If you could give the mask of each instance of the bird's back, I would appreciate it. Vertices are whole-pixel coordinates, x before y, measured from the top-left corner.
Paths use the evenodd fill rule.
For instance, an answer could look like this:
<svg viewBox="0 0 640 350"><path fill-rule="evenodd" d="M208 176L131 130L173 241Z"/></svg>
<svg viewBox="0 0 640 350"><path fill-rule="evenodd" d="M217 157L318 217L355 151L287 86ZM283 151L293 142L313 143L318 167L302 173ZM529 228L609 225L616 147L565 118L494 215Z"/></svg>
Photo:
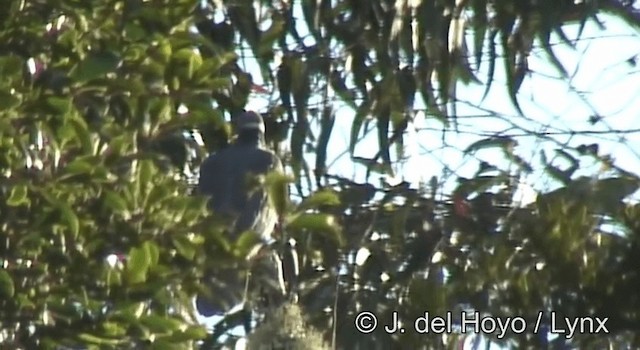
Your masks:
<svg viewBox="0 0 640 350"><path fill-rule="evenodd" d="M273 214L268 212L267 194L264 188L251 188L249 184L250 175L263 175L272 170L280 169L281 165L279 160L273 152L250 145L234 144L210 156L202 165L199 186L200 193L211 196L209 206L214 212L233 217L235 221L235 232L252 229L261 234L268 228L264 226L273 225L274 218L268 218L264 216ZM250 189L255 191L249 195Z"/></svg>

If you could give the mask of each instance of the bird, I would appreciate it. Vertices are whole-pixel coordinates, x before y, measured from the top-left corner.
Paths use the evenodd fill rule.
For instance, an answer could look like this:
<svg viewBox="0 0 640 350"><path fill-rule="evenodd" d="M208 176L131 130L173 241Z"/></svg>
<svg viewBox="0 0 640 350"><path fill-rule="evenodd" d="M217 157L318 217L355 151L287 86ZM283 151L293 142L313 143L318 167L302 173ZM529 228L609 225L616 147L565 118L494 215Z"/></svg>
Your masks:
<svg viewBox="0 0 640 350"><path fill-rule="evenodd" d="M245 231L252 231L259 235L266 246L274 241L273 235L278 219L278 214L270 203L268 191L263 184L250 181L252 177L273 172L283 173L283 166L279 157L265 146L265 125L262 116L254 111L244 111L232 118L232 124L236 137L229 146L208 156L201 165L197 189L198 193L209 197L208 207L214 214L226 218L228 223L228 239L235 240ZM196 297L196 307L198 312L205 317L222 314L227 310L241 303L245 294L246 282L234 268L212 268L213 272L205 274L204 283L212 287L209 296L201 294ZM282 261L273 249L266 253L266 263L257 267L260 273L253 273L254 276L266 276L269 280L268 284L276 298L285 295L285 286L282 268Z"/></svg>

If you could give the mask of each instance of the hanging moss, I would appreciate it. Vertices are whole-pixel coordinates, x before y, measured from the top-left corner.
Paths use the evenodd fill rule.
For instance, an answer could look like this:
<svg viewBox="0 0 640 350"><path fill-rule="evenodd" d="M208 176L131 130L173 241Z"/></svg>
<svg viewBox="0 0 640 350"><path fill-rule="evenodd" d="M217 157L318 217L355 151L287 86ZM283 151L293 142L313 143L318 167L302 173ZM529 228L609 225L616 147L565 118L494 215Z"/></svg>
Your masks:
<svg viewBox="0 0 640 350"><path fill-rule="evenodd" d="M272 313L269 320L264 323L248 336L247 347L248 350L265 350L276 349L299 350L325 350L330 348L323 339L322 334L310 326L306 324L301 310L299 306L295 304L284 304Z"/></svg>

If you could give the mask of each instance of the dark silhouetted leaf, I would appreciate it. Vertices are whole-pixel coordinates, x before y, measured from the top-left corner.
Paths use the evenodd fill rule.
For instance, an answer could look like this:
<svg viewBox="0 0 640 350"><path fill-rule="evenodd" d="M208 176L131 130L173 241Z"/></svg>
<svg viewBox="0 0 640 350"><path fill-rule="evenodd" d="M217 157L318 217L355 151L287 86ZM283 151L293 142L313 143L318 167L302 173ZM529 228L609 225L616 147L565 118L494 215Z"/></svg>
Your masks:
<svg viewBox="0 0 640 350"><path fill-rule="evenodd" d="M326 167L327 147L334 127L335 119L333 112L331 108L327 106L323 109L320 128L321 126L320 135L317 144L316 155L315 176L318 177L322 176L326 171Z"/></svg>
<svg viewBox="0 0 640 350"><path fill-rule="evenodd" d="M351 126L350 143L349 149L351 155L353 155L361 130L363 124L365 120L368 116L370 112L371 105L367 102L363 102L359 107L357 111Z"/></svg>
<svg viewBox="0 0 640 350"><path fill-rule="evenodd" d="M477 141L469 146L464 150L464 154L471 154L483 149L493 148L510 149L516 146L517 142L513 139L509 137L492 137Z"/></svg>

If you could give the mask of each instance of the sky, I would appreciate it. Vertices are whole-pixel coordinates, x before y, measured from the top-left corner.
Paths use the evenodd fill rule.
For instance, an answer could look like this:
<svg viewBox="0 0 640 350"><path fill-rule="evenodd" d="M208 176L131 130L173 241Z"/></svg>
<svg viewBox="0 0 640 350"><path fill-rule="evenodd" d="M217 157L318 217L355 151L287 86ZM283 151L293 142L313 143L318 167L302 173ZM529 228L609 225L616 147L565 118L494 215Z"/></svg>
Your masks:
<svg viewBox="0 0 640 350"><path fill-rule="evenodd" d="M575 146L597 142L600 146L600 154L610 154L620 167L640 175L640 132L624 134L624 139L615 134L599 134L588 136L571 135L571 131L584 130L610 131L640 129L640 69L632 64L636 60L640 61L640 34L612 17L598 16L606 28L602 31L592 21L587 24L580 40L576 41L574 49L561 45L553 45L554 51L569 73L570 79L560 78L555 68L549 65L544 52L534 47L528 63L531 73L522 84L518 96L521 107L529 121L518 116L508 97L502 66L498 63L492 89L483 101L484 84L458 87L458 96L461 101L457 106L460 133L449 131L443 134L442 125L434 119L425 118L420 111L406 134L406 159L396 169L396 178L386 178L389 183L407 181L415 187L421 182L427 182L434 175L447 180L447 186L450 190L456 176L472 176L477 169L478 160L485 160L507 169L508 164L499 151L483 150L472 156L464 156L460 151L481 138L477 133L507 130L513 122L528 130L556 133L555 139ZM328 155L329 172L362 182L366 181L364 167L353 164L347 151L354 111L344 107L336 110L336 125L329 144ZM535 168L540 166L540 153L543 149L551 160L557 145L534 137L519 137L516 151L522 158L531 162ZM548 190L558 186L537 170L525 177L517 195L524 204L535 200L536 191ZM373 131L356 146L355 156L372 157L378 150L376 135ZM253 95L247 108L263 112L270 102L261 95ZM597 167L585 160L577 175L590 175ZM249 63L246 67L253 74L254 82L260 84L260 73L256 66ZM565 27L567 36L571 39L577 38L578 25ZM485 83L487 66L485 61L477 77ZM588 121L595 113L602 117L602 121L594 126ZM443 168L449 168L454 177L443 172ZM559 43L558 37L552 37L552 43ZM216 320L210 319L203 322L210 325ZM488 111L495 111L494 116L487 116ZM307 158L312 165L314 160L311 155ZM376 181L375 176L368 181Z"/></svg>
<svg viewBox="0 0 640 350"><path fill-rule="evenodd" d="M554 44L554 51L570 75L570 81L560 78L555 69L549 65L542 50L534 48L529 61L531 73L522 84L518 97L523 111L532 122L528 122L518 116L506 93L506 79L498 63L492 87L486 99L482 100L485 87L487 64L483 64L478 74L482 84L458 87L458 99L457 110L460 134L450 130L443 134L443 125L433 118L425 118L422 112L418 112L406 135L405 160L395 167L396 177L387 179L391 184L404 180L417 186L419 182L427 182L433 176L446 177L450 187L456 176L471 176L475 172L479 159L508 166L500 151L483 150L474 155L463 157L461 150L483 137L473 135L482 132L505 131L515 123L524 128L538 132L566 133L553 138L562 142L571 141L572 146L599 142L601 154L611 154L622 168L640 174L640 157L635 150L640 149L640 137L638 133L627 134L622 142L614 135L599 134L589 137L570 135L571 130L628 130L636 128L636 119L640 106L639 69L630 65L628 60L640 57L640 40L637 33L610 17L599 16L607 29L600 31L594 23L588 23L575 49ZM345 176L362 182L366 181L364 167L353 163L348 152L350 129L354 111L347 107L337 105L336 122L327 156L330 173ZM531 137L519 137L516 152L524 159L539 165L541 150L545 150L550 160L557 145ZM552 188L558 185L545 180L541 172L535 172L523 179L522 196L528 202L536 195L532 191ZM356 147L354 156L371 157L378 151L376 133L373 129ZM270 101L259 95L254 95L247 108L263 111ZM568 38L577 38L578 24L566 27ZM249 63L245 66L253 72L254 82L261 83L259 70ZM588 123L594 111L604 119L595 127ZM583 174L593 173L585 161ZM442 174L443 167L450 169L455 175ZM314 156L310 153L307 158L310 164L314 164ZM557 36L552 42L559 43ZM486 116L493 111L495 116Z"/></svg>

